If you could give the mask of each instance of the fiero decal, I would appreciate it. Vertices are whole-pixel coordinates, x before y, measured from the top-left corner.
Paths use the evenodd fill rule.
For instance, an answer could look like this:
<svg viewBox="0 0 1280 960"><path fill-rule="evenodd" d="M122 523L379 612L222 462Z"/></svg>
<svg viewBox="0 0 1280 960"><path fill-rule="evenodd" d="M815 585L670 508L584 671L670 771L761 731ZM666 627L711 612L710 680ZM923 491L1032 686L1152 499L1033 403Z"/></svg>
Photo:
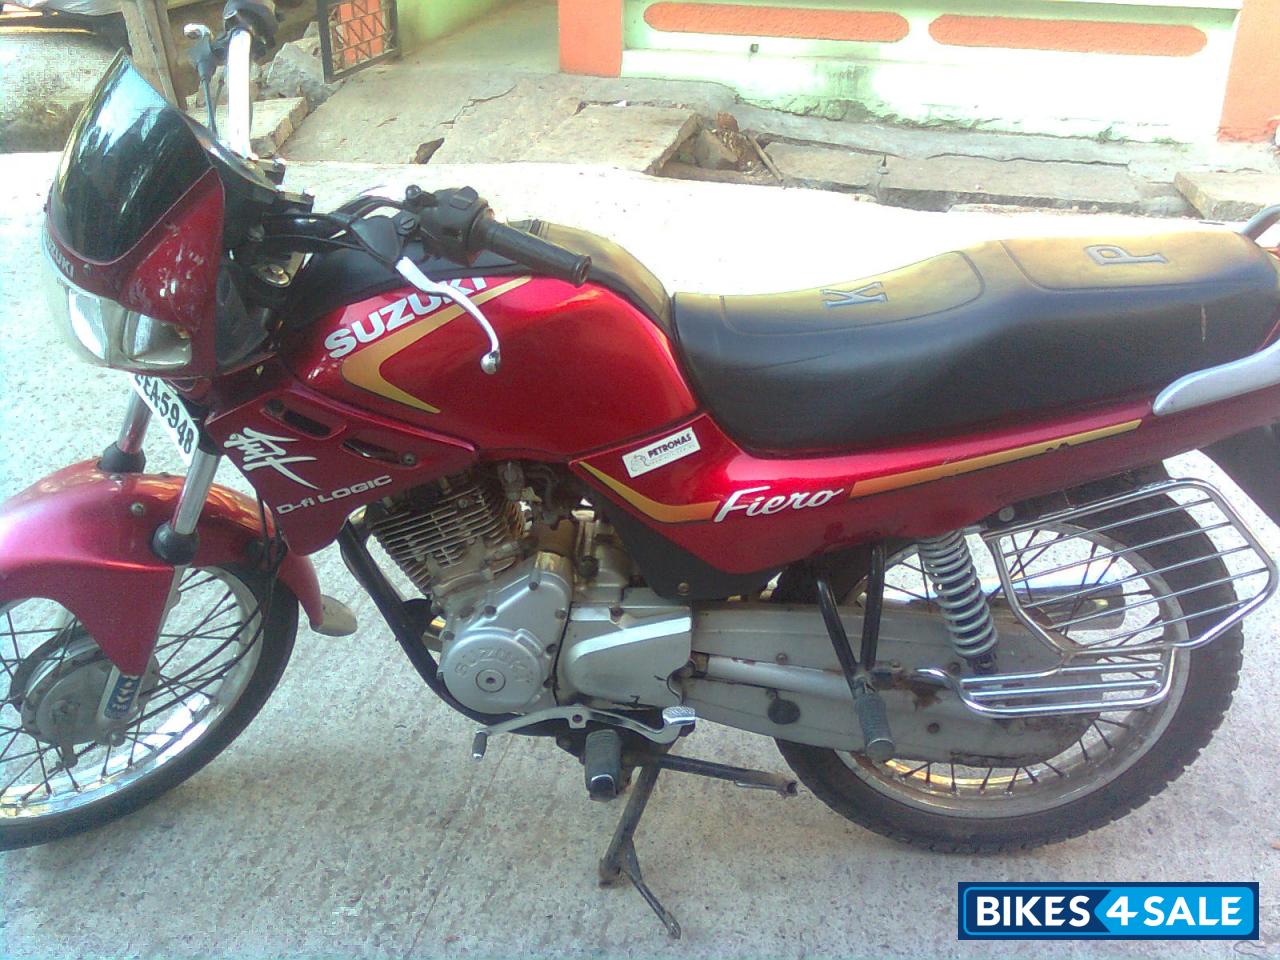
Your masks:
<svg viewBox="0 0 1280 960"><path fill-rule="evenodd" d="M735 491L729 496L714 516L714 522L720 523L735 512L741 511L746 517L768 516L788 510L799 510L820 507L832 502L844 494L848 488L822 489L811 492L774 493L770 486L758 486Z"/></svg>
<svg viewBox="0 0 1280 960"><path fill-rule="evenodd" d="M846 492L847 488L828 489L800 492L774 492L769 486L758 486L735 491L724 502L708 501L689 504L673 505L651 499L585 461L581 466L639 511L661 523L677 523L699 521L721 522L736 514L753 517L773 515L787 509L804 509L823 506L834 501Z"/></svg>
<svg viewBox="0 0 1280 960"><path fill-rule="evenodd" d="M331 359L339 359L355 351L358 346L370 343L418 319L428 316L452 302L438 295L426 295L415 292L392 302L368 314L367 319L355 319L347 326L336 329L325 338L324 345ZM488 285L484 276L445 281L447 285L471 296L485 290Z"/></svg>

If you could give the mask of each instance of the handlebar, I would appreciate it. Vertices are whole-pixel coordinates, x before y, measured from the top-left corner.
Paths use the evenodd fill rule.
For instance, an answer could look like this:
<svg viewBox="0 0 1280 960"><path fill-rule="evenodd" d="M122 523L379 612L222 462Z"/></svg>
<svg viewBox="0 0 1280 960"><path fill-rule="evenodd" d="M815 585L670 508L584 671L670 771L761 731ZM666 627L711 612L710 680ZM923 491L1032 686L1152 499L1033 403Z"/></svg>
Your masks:
<svg viewBox="0 0 1280 960"><path fill-rule="evenodd" d="M485 216L475 223L471 235L473 252L486 249L537 271L581 287L586 281L592 262L589 256L578 255L540 238Z"/></svg>
<svg viewBox="0 0 1280 960"><path fill-rule="evenodd" d="M376 196L360 196L326 215L304 210L283 211L264 218L265 238L296 252L313 252L338 246L358 246L382 263L398 270L408 240L419 239L430 252L463 265L472 263L477 255L488 250L539 273L580 287L587 281L592 265L591 257L573 252L526 231L495 220L487 203L471 188L441 190L433 193L411 185L406 191L403 203ZM384 206L400 210L394 217L369 214Z"/></svg>

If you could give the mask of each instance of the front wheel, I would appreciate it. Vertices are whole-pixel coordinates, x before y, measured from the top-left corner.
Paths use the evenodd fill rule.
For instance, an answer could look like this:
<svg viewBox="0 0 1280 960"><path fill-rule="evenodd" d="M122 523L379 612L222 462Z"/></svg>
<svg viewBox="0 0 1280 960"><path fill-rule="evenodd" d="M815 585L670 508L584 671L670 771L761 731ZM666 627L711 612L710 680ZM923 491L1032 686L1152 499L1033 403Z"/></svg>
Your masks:
<svg viewBox="0 0 1280 960"><path fill-rule="evenodd" d="M1241 665L1242 631L1238 625L1203 648L1177 651L1168 698L1148 708L1090 714L1078 740L1060 755L1019 767L891 760L880 764L864 756L778 740L783 756L802 782L833 810L876 833L936 851L975 853L1027 849L1077 836L1104 825L1137 808L1174 780L1207 744L1229 708ZM1095 549L1124 587L1134 612L1125 617L1152 617L1140 639L1183 639L1188 625L1236 603L1230 577L1215 548L1190 515L1168 500L1166 512L1151 509L1150 519L1134 518L1132 506L1098 516L1098 526L1111 528L1092 537ZM919 585L922 572L908 551L888 573L886 594L926 597ZM1076 532L1059 526L1030 532L1038 548ZM1086 644L1097 640L1082 634L1069 639ZM1156 615L1151 597L1162 598ZM1128 621L1114 630L1132 630Z"/></svg>
<svg viewBox="0 0 1280 960"><path fill-rule="evenodd" d="M106 734L98 727L95 713L112 668L96 643L75 617L52 601L35 598L0 605L0 845L0 850L42 843L101 825L135 810L186 780L209 762L242 732L272 693L291 655L297 624L297 601L287 588L260 573L237 568L213 567L186 570L165 620L132 717Z"/></svg>

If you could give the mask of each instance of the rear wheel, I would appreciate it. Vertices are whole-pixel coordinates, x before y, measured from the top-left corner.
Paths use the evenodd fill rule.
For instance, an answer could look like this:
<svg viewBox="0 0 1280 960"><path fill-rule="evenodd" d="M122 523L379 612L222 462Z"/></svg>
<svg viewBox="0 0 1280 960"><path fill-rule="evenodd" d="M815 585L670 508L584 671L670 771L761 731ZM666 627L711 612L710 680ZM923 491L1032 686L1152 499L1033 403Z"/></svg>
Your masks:
<svg viewBox="0 0 1280 960"><path fill-rule="evenodd" d="M98 728L95 714L112 668L97 644L74 616L52 601L36 598L0 605L0 829L0 850L37 844L94 827L136 810L193 775L235 739L270 696L288 661L296 632L297 602L288 589L257 572L215 567L187 570L180 584L178 600L168 612L132 718L107 733Z"/></svg>
<svg viewBox="0 0 1280 960"><path fill-rule="evenodd" d="M780 751L799 778L829 807L852 821L884 835L930 849L949 852L991 852L1039 846L1086 833L1131 812L1174 780L1207 744L1230 705L1241 663L1242 633L1238 626L1205 647L1176 652L1172 686L1166 700L1146 708L1093 714L1079 739L1057 757L1015 768L891 759L879 764L864 756L778 740ZM1099 519L1142 548L1136 551L1099 533L1097 549L1118 555L1126 590L1141 596L1143 590L1161 598L1154 631L1136 639L1177 638L1198 620L1236 601L1229 576L1212 543L1186 512L1176 510L1135 523L1122 507ZM901 592L912 579L912 560L908 555L885 578ZM1045 528L1043 543L1055 536L1055 529ZM1087 637L1070 638L1088 644Z"/></svg>

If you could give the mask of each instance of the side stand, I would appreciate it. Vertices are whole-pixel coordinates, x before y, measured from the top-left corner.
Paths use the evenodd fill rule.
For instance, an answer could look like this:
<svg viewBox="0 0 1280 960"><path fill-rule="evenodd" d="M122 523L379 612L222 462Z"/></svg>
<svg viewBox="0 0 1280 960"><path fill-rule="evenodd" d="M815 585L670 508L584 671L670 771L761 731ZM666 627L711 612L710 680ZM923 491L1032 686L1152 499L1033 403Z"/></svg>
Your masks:
<svg viewBox="0 0 1280 960"><path fill-rule="evenodd" d="M662 922L673 939L680 939L682 929L675 918L656 897L643 878L634 843L635 834L662 769L729 781L740 787L772 790L783 796L795 796L796 782L778 775L663 753L629 757L638 766L640 771L607 851L599 865L599 878L602 886L614 886L625 876Z"/></svg>

